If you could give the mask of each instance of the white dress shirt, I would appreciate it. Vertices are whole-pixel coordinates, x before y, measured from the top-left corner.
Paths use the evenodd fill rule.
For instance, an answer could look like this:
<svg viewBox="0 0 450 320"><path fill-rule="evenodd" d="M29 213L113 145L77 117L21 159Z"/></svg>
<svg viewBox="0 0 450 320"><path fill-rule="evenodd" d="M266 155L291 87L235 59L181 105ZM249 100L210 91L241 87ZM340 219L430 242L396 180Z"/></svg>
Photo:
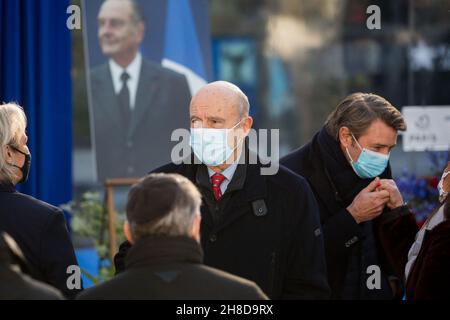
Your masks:
<svg viewBox="0 0 450 320"><path fill-rule="evenodd" d="M121 75L125 72L129 75L129 80L128 78L127 84L130 95L130 107L132 111L135 106L136 97L140 74L142 62L142 55L138 52L136 56L132 62L124 69L119 65L112 59L109 60L109 65L112 77L114 89L116 96L120 92L123 86L123 83L121 79Z"/></svg>

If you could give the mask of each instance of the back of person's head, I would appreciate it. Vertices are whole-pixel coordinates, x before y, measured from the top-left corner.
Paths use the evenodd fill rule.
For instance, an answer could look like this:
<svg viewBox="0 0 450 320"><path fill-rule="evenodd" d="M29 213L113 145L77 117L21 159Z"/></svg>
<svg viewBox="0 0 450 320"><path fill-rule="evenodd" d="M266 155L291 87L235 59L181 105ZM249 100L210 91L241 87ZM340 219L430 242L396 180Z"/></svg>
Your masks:
<svg viewBox="0 0 450 320"><path fill-rule="evenodd" d="M133 185L129 193L126 209L127 222L125 224L125 233L127 237L131 242L135 242L143 238L150 236L168 236L172 237L183 236L191 237L199 241L201 195L193 183L183 176L176 174L167 174L160 173L148 175L140 180L137 184Z"/></svg>
<svg viewBox="0 0 450 320"><path fill-rule="evenodd" d="M387 125L398 131L406 131L406 124L400 111L395 108L392 104L382 97L371 93L362 93L358 92L350 95L340 102L328 117L325 123L325 127L327 131L335 140L339 141L339 129L343 127L347 127L357 140L366 131L375 120L381 120Z"/></svg>
<svg viewBox="0 0 450 320"><path fill-rule="evenodd" d="M7 163L5 159L7 146L14 146L19 144L19 140L22 134L25 133L27 121L24 111L20 106L14 103L8 103L6 104L0 104L0 182L11 182L15 176L14 174L13 167Z"/></svg>

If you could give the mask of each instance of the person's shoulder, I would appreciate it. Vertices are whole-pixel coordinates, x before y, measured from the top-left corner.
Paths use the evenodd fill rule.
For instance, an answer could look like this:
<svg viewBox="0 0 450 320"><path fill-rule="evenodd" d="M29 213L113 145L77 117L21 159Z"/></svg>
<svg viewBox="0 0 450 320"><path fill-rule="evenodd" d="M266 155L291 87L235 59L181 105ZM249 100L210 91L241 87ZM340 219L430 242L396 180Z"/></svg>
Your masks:
<svg viewBox="0 0 450 320"><path fill-rule="evenodd" d="M286 167L296 172L301 172L303 168L306 159L309 157L311 148L311 142L308 142L308 143L298 148L286 155L280 159L280 163Z"/></svg>
<svg viewBox="0 0 450 320"><path fill-rule="evenodd" d="M126 287L126 278L127 278L125 274L119 274L110 279L101 283L89 288L85 289L80 293L76 296L76 300L88 300L109 299L114 299L114 295L121 295L123 287Z"/></svg>
<svg viewBox="0 0 450 320"><path fill-rule="evenodd" d="M41 200L37 199L32 196L18 192L13 194L15 198L15 202L17 206L24 208L29 208L33 209L26 212L30 212L34 215L39 214L51 215L50 216L62 214L62 209L59 208Z"/></svg>
<svg viewBox="0 0 450 320"><path fill-rule="evenodd" d="M153 170L148 173L178 173L183 170L184 166L182 164L168 163Z"/></svg>
<svg viewBox="0 0 450 320"><path fill-rule="evenodd" d="M32 300L36 299L39 300L64 300L63 295L56 289L42 282L37 281L27 276L28 275L23 275L22 278L24 288L23 292L23 296L19 297L19 299Z"/></svg>
<svg viewBox="0 0 450 320"><path fill-rule="evenodd" d="M237 299L260 300L267 299L267 297L259 287L254 282L229 273L221 270L204 265L199 265L198 268L202 275L202 279L207 283L214 287L219 291L222 291L223 294L229 293L231 294L230 299Z"/></svg>
<svg viewBox="0 0 450 320"><path fill-rule="evenodd" d="M162 166L150 171L149 173L177 173L184 176L189 177L193 175L196 170L197 165L193 164L190 163L189 160L183 159L180 163L176 163L172 162Z"/></svg>
<svg viewBox="0 0 450 320"><path fill-rule="evenodd" d="M186 77L182 74L173 70L172 70L154 62L144 59L143 58L142 63L144 70L146 69L147 72L155 73L164 78L170 79L171 81L178 80L182 81L186 81Z"/></svg>
<svg viewBox="0 0 450 320"><path fill-rule="evenodd" d="M104 63L99 65L98 65L91 68L89 73L91 78L91 80L96 80L105 76L108 75L109 69L108 71L109 66L108 63Z"/></svg>
<svg viewBox="0 0 450 320"><path fill-rule="evenodd" d="M310 189L309 184L305 178L301 175L295 172L281 164L279 164L279 168L277 173L272 175L267 175L267 183L276 185L276 189L281 191L282 194L286 193L287 195L292 193L292 191Z"/></svg>

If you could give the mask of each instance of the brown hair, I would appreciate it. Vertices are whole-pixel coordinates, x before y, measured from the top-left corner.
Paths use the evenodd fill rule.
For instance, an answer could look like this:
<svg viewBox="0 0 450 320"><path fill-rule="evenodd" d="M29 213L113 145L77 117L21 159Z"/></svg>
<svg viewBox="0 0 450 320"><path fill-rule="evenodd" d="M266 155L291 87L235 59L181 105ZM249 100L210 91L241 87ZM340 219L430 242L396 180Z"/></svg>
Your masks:
<svg viewBox="0 0 450 320"><path fill-rule="evenodd" d="M402 115L392 104L382 97L371 93L362 93L358 92L350 95L340 102L334 110L328 117L325 123L325 127L328 133L337 140L339 140L339 130L343 127L348 127L357 140L367 130L374 120L379 119L397 131L406 131L406 124Z"/></svg>

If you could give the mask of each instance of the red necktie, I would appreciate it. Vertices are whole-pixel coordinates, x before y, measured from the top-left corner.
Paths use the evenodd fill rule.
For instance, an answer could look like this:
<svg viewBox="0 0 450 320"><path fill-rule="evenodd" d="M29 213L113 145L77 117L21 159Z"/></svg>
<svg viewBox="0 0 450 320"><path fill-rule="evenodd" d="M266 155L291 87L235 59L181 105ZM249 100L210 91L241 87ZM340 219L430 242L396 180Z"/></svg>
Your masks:
<svg viewBox="0 0 450 320"><path fill-rule="evenodd" d="M222 197L222 193L220 187L225 178L225 176L219 173L215 173L211 178L212 182L214 196L217 202Z"/></svg>

